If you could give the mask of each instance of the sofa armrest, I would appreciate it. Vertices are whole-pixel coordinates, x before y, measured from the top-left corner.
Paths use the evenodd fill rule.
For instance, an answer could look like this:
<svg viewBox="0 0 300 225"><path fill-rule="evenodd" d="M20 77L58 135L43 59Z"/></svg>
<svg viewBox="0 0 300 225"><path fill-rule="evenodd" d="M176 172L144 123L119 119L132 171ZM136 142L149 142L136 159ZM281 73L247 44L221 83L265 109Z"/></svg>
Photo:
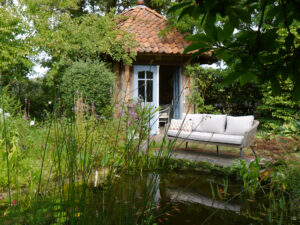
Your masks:
<svg viewBox="0 0 300 225"><path fill-rule="evenodd" d="M247 130L244 135L244 139L241 147L247 147L251 145L256 134L258 125L259 125L259 121L255 120L254 120L253 124L250 129Z"/></svg>
<svg viewBox="0 0 300 225"><path fill-rule="evenodd" d="M164 126L165 130L165 135L168 136L167 133L169 129L170 125L170 122L166 123L165 124L165 128Z"/></svg>

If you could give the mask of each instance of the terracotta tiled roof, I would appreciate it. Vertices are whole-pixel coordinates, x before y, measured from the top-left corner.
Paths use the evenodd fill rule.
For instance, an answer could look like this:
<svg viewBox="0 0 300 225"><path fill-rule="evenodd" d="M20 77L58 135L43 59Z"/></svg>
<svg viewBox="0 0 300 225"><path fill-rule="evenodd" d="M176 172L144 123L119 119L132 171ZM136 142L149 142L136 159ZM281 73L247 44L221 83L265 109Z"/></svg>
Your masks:
<svg viewBox="0 0 300 225"><path fill-rule="evenodd" d="M119 27L122 28L135 35L135 40L139 43L139 47L137 49L137 53L152 53L175 54L182 54L185 48L189 44L184 40L184 36L180 33L178 31L174 30L165 37L159 37L159 32L167 27L167 19L153 10L145 6L137 6L125 11L121 14L125 19L119 23Z"/></svg>

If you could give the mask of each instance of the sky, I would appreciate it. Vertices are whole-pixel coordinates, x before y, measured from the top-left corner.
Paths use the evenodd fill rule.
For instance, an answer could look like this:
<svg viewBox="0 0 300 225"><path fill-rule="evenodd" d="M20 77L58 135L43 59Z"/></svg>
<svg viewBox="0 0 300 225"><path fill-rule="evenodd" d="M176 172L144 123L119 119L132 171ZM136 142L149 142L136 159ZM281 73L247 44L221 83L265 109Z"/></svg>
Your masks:
<svg viewBox="0 0 300 225"><path fill-rule="evenodd" d="M29 75L29 79L33 79L38 77L42 77L46 74L49 69L50 68L42 67L42 65L38 62L41 61L43 59L50 59L50 56L45 53L46 52L42 52L38 55L31 61L35 64L32 71Z"/></svg>

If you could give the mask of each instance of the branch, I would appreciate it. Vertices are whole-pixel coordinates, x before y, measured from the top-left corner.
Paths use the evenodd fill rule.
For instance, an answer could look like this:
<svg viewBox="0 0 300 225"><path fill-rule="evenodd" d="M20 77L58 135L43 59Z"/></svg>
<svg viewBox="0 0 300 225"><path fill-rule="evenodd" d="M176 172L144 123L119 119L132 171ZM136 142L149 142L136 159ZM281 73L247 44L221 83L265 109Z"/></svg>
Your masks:
<svg viewBox="0 0 300 225"><path fill-rule="evenodd" d="M256 52L256 56L257 58L258 47L260 43L261 36L260 33L261 35L260 31L263 23L263 21L265 10L266 4L265 1L262 7L262 11L260 19L259 26L257 32L257 45Z"/></svg>
<svg viewBox="0 0 300 225"><path fill-rule="evenodd" d="M253 57L254 57L254 58L262 68L265 72L266 69L263 63L262 64L258 58L258 52L261 39L261 32L260 32L262 27L264 15L266 6L266 2L264 0L264 3L262 7L261 18L260 16L259 26L257 32L257 39L256 43L257 41L256 49L255 49Z"/></svg>
<svg viewBox="0 0 300 225"><path fill-rule="evenodd" d="M284 23L288 31L289 35L290 35L292 34L289 27L287 20L286 9L286 5L284 0L281 1L283 10L284 18ZM292 43L292 44L294 52L295 52L295 48L296 49L294 44L294 40Z"/></svg>

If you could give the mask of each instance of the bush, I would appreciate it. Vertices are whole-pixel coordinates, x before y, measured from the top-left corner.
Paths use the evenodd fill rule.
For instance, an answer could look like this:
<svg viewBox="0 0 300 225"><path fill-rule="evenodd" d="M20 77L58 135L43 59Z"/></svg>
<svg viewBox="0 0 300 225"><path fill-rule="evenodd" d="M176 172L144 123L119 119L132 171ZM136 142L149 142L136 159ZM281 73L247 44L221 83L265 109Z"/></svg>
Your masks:
<svg viewBox="0 0 300 225"><path fill-rule="evenodd" d="M296 135L300 135L300 125L299 127L300 119L300 109L299 102L295 102L292 98L292 93L293 85L290 79L280 82L281 94L276 96L272 95L271 84L266 84L262 86L263 99L262 97L263 104L258 107L259 110L262 114L262 125L266 130L271 130L277 134L288 135L286 136Z"/></svg>
<svg viewBox="0 0 300 225"><path fill-rule="evenodd" d="M7 113L13 115L17 113L18 113L21 108L21 106L19 102L15 96L9 91L9 86L7 86L3 88L1 86L0 95L0 105L1 111L0 109L0 114L5 113L3 114Z"/></svg>
<svg viewBox="0 0 300 225"><path fill-rule="evenodd" d="M195 112L206 113L212 113L221 112L226 114L237 115L242 115L255 114L257 110L255 105L260 104L262 96L260 89L258 85L254 83L248 84L241 86L239 82L233 82L228 85L224 85L224 78L231 72L230 68L223 70L208 68L204 68L199 64L195 64L187 66L186 71L187 75L193 78L192 95L189 100L194 106Z"/></svg>
<svg viewBox="0 0 300 225"><path fill-rule="evenodd" d="M300 113L299 102L295 102L292 97L293 83L288 79L281 82L280 87L281 91L280 95L273 96L270 83L264 84L258 84L254 82L243 85L236 81L228 84L224 83L224 80L232 70L232 68L228 68L224 70L212 69L210 68L206 69L197 64L187 66L186 70L186 74L193 78L192 95L189 99L190 103L194 105L195 112L206 113L212 113L221 112L227 114L240 116L241 115L254 115L261 123L260 128L262 128L269 133L273 133L291 137L300 135Z"/></svg>
<svg viewBox="0 0 300 225"><path fill-rule="evenodd" d="M206 98L210 96L209 95L208 91L212 86L216 79L215 76L217 71L213 69L206 69L202 68L200 64L196 64L192 65L188 65L186 68L186 75L193 78L192 89L192 96L189 97L189 102L193 104L195 112L200 113L214 113L217 111L213 105L211 104L207 104Z"/></svg>
<svg viewBox="0 0 300 225"><path fill-rule="evenodd" d="M78 61L74 63L68 68L66 70L63 75L62 80L61 90L62 94L62 99L66 105L67 109L71 109L74 105L74 96L78 95L82 96L84 100L87 104L91 104L95 109L96 113L102 113L107 106L111 104L112 98L112 86L114 81L115 75L108 68L106 64L102 62L96 61L86 60L88 61Z"/></svg>
<svg viewBox="0 0 300 225"><path fill-rule="evenodd" d="M54 90L47 85L47 78L43 77L31 79L21 79L14 82L10 87L12 94L16 96L19 100L22 106L22 110L27 112L28 119L32 118L40 120L45 119L47 115L47 112L53 112L53 106L48 102L53 102L54 98L53 97Z"/></svg>

